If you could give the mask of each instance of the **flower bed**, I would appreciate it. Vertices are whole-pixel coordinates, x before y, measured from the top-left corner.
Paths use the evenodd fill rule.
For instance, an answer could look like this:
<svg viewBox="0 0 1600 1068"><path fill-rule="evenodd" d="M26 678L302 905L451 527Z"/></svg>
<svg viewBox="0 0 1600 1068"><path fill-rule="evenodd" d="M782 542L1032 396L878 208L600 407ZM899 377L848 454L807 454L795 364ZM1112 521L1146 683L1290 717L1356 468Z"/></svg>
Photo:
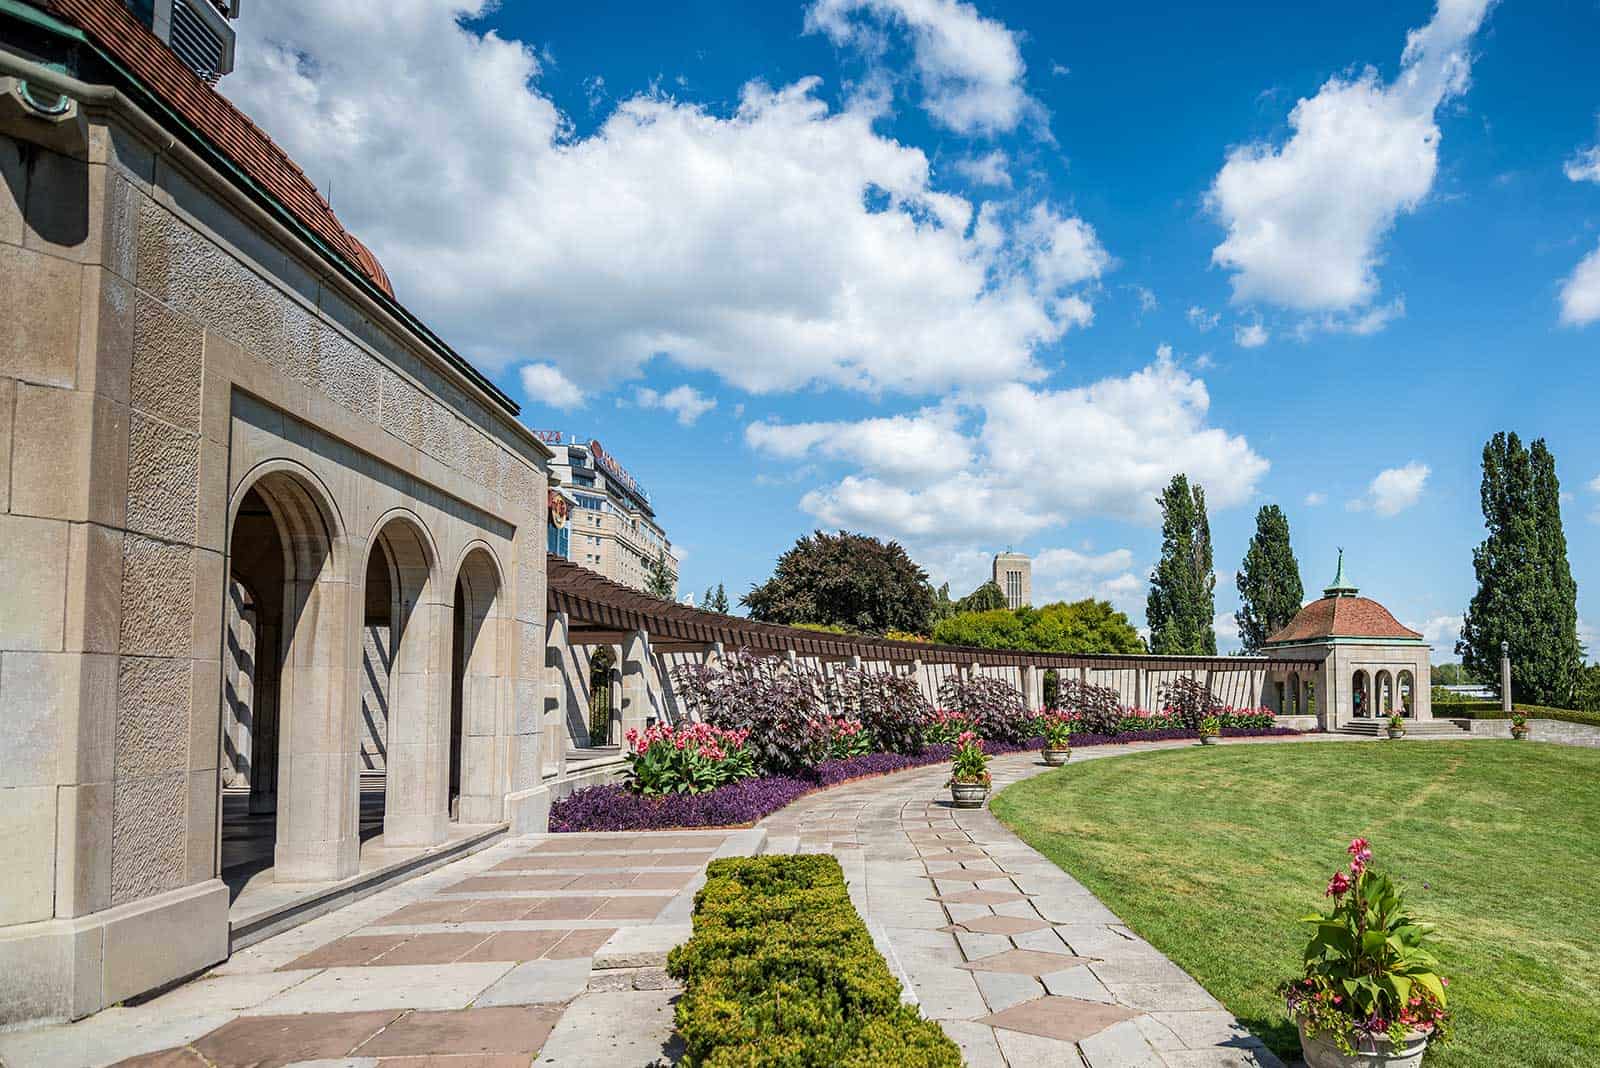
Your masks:
<svg viewBox="0 0 1600 1068"><path fill-rule="evenodd" d="M641 795L618 783L584 788L552 805L549 830L554 833L674 829L751 825L809 792L860 778L950 762L952 745L928 745L920 754L874 753L820 762L808 776L775 775L737 781L699 794ZM1196 739L1197 730L1168 729L1116 735L1072 734L1071 746L1119 745L1137 742ZM1290 728L1223 728L1223 737L1291 736L1301 733ZM985 742L987 752L994 755L1041 749L1043 737L1033 737L1023 743Z"/></svg>

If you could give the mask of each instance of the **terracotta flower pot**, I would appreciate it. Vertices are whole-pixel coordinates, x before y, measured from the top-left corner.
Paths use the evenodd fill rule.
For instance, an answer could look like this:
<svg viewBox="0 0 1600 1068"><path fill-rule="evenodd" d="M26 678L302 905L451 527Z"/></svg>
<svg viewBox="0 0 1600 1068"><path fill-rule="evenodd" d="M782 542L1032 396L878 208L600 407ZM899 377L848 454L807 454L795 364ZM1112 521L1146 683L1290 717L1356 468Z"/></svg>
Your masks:
<svg viewBox="0 0 1600 1068"><path fill-rule="evenodd" d="M1398 1049L1386 1037L1364 1037L1352 1043L1355 1054L1343 1054L1329 1036L1308 1037L1302 1023L1301 1030L1301 1046L1307 1068L1417 1068L1422 1062L1429 1038L1427 1034L1410 1031Z"/></svg>
<svg viewBox="0 0 1600 1068"><path fill-rule="evenodd" d="M958 808L978 808L982 806L989 791L988 783L971 783L951 782L952 797L954 806Z"/></svg>
<svg viewBox="0 0 1600 1068"><path fill-rule="evenodd" d="M1042 750L1043 761L1049 766L1056 767L1064 765L1071 759L1071 748L1054 749L1047 747Z"/></svg>

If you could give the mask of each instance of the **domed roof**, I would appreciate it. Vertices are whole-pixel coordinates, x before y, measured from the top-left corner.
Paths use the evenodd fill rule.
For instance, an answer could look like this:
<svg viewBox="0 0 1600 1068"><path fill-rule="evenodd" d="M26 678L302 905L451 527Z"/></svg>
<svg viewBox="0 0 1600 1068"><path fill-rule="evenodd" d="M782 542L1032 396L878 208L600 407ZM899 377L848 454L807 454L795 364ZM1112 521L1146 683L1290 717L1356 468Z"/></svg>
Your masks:
<svg viewBox="0 0 1600 1068"><path fill-rule="evenodd" d="M1323 598L1303 606L1286 626L1266 639L1266 645L1295 644L1337 638L1381 639L1410 642L1421 641L1423 635L1400 624L1386 608L1376 601L1358 596L1358 588L1345 577L1341 548L1335 580L1325 589Z"/></svg>

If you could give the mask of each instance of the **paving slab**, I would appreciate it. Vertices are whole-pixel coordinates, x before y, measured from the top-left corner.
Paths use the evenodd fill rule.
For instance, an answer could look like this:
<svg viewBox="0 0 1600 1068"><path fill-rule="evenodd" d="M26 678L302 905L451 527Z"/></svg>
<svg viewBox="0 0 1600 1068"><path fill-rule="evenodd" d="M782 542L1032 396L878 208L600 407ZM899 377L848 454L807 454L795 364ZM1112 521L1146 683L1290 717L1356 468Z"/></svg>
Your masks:
<svg viewBox="0 0 1600 1068"><path fill-rule="evenodd" d="M587 993L578 997L567 1008L535 1061L536 1065L585 1066L643 1066L674 1063L682 1048L672 1031L676 992L661 990Z"/></svg>

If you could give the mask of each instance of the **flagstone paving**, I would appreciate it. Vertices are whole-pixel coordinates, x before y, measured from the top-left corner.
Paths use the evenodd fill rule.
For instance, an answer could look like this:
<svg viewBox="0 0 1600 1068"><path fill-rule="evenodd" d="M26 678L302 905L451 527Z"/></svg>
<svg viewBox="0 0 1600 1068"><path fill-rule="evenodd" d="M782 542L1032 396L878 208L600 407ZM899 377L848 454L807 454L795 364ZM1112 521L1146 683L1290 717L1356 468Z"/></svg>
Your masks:
<svg viewBox="0 0 1600 1068"><path fill-rule="evenodd" d="M533 1064L645 1065L673 1060L672 1000L677 991L662 969L668 949L688 937L693 892L703 883L705 864L715 856L758 852L765 832L733 831L530 836L507 841L240 951L204 976L143 1003L110 1009L72 1025L0 1035L0 1062L10 1068L99 1068L278 1068L293 1065L351 1068L528 1068Z"/></svg>
<svg viewBox="0 0 1600 1068"><path fill-rule="evenodd" d="M1276 1057L1188 975L1126 927L1083 886L1004 828L987 810L957 810L949 805L943 766L848 784L806 797L764 821L768 851L833 853L844 868L852 897L878 944L926 1016L939 1022L974 1068L1069 1065L1093 1068L1211 1068L1280 1066ZM1036 753L1000 756L991 763L995 789L1046 770ZM1119 749L1075 753L1074 761L1116 754Z"/></svg>

